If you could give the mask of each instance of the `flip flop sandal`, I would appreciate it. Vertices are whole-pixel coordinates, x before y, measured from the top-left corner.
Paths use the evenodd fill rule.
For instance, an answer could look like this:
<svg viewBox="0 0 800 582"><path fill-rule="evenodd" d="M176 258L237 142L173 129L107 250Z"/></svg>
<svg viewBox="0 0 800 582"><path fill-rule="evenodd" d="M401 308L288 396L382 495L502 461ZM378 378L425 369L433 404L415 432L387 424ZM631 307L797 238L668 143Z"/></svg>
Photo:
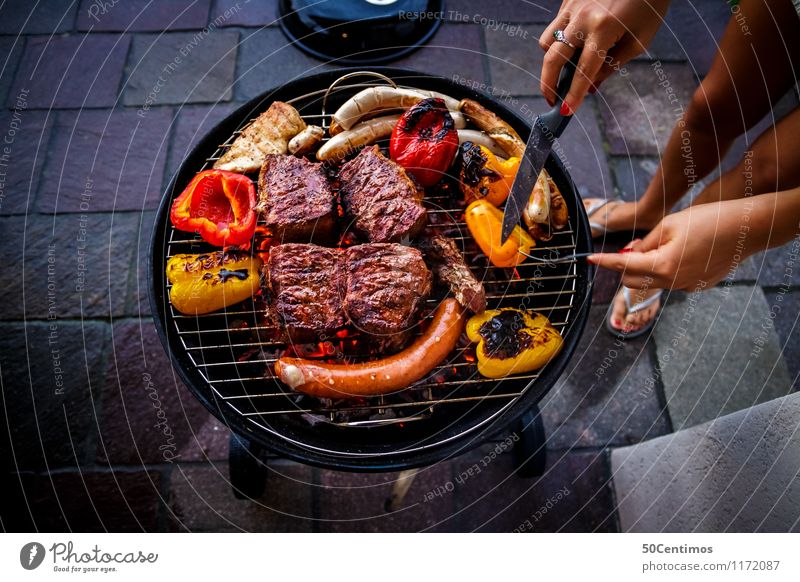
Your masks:
<svg viewBox="0 0 800 582"><path fill-rule="evenodd" d="M592 204L586 209L587 218L591 219L593 215L610 203L620 203L625 202L622 198L617 197L610 199L606 198ZM590 220L589 223L591 230L596 232L599 234L593 235L593 238L597 238L609 234L620 232L616 230L609 230L607 226Z"/></svg>
<svg viewBox="0 0 800 582"><path fill-rule="evenodd" d="M605 324L608 331L614 336L623 340L631 339L642 336L647 333L652 329L659 317L660 310L663 305L661 305L651 320L641 328L631 332L624 332L612 326L610 309L608 315L605 320ZM660 300L663 294L663 290L658 290L658 293L633 306L631 303L631 290L623 285L622 290L626 308L628 315L641 311L652 305L655 301Z"/></svg>

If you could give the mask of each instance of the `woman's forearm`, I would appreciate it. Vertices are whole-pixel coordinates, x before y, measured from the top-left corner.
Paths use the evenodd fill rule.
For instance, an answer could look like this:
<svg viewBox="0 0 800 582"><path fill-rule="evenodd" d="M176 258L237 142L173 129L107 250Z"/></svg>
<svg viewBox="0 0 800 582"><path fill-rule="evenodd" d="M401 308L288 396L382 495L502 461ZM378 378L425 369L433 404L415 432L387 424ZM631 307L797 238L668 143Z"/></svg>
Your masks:
<svg viewBox="0 0 800 582"><path fill-rule="evenodd" d="M743 228L750 227L747 231L748 237L752 241L748 245L749 254L783 245L800 235L800 187L787 191L765 194L727 202L722 204L738 203L741 208L737 211L742 215L740 221Z"/></svg>

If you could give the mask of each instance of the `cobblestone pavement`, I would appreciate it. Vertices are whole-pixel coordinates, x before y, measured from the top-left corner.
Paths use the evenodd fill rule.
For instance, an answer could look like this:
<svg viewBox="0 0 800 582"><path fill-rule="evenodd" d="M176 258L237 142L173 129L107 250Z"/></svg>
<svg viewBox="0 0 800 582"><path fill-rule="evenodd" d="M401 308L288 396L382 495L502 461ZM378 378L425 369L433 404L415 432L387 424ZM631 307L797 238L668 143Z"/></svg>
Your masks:
<svg viewBox="0 0 800 582"><path fill-rule="evenodd" d="M619 527L611 491L610 450L661 435L788 393L798 382L800 270L790 265L798 244L750 258L740 266L732 283L704 294L672 293L653 337L621 344L605 333L602 323L619 279L607 272L597 273L590 321L578 352L558 385L542 402L550 455L545 476L532 480L516 478L510 453L464 479L483 451L421 470L400 507L388 512L385 503L397 474L341 474L271 458L265 496L251 503L233 498L227 474L228 429L210 415L177 379L155 333L146 294L147 244L162 191L191 145L240 102L304 73L331 68L288 45L274 21L277 1L197 0L98 2L87 0L40 1L29 19L30 2L9 0L0 9L0 131L5 138L0 197L0 252L5 266L0 295L0 358L3 406L13 446L2 445L3 497L0 514L2 529L146 531L474 531L612 531ZM611 78L583 107L559 145L583 195L636 197L646 186L677 114L654 70L658 61L675 95L684 105L709 65L729 12L724 0L676 0L649 53L628 65L628 76ZM442 26L429 45L395 64L486 84L523 112L544 108L537 80L542 58L536 39L559 3L451 1ZM798 105L794 91L782 100L779 113ZM755 134L733 148L740 155ZM163 419L168 420L171 437L165 441Z"/></svg>

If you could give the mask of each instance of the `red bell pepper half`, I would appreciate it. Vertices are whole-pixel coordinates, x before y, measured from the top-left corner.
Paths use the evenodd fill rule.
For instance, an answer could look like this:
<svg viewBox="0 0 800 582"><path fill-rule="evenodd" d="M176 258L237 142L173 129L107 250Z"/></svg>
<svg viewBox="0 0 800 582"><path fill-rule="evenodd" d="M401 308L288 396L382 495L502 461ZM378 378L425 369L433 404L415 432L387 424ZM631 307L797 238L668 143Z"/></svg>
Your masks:
<svg viewBox="0 0 800 582"><path fill-rule="evenodd" d="M459 145L458 137L454 122L443 100L439 98L427 98L414 105L403 114L395 126L390 141L390 155L393 160L407 170L421 186L426 187L436 184L451 165Z"/></svg>
<svg viewBox="0 0 800 582"><path fill-rule="evenodd" d="M256 192L252 181L246 176L228 171L212 169L198 173L180 195L173 203L170 214L173 225L179 230L198 233L206 242L218 246L235 246L248 243L254 234L256 223L256 215L254 209L256 202Z"/></svg>

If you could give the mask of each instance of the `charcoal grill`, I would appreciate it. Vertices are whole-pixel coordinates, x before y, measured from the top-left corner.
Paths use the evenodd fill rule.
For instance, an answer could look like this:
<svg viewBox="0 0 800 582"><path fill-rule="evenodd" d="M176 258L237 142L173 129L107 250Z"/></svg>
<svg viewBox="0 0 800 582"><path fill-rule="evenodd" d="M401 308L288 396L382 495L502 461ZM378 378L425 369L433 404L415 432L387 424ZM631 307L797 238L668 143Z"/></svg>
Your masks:
<svg viewBox="0 0 800 582"><path fill-rule="evenodd" d="M198 399L232 431L231 476L241 492L259 490L247 479L261 473L256 459L262 449L308 464L340 470L379 471L410 469L455 456L510 430L521 431L520 468L529 473L542 470L544 435L536 405L558 378L578 343L590 307L592 266L576 260L555 264L530 261L514 270L488 267L463 224L459 196L442 187L425 198L434 227L456 239L479 278L484 278L490 308L525 305L546 315L565 338L562 352L541 371L494 381L477 375L472 347L461 345L425 379L403 392L356 402L331 405L292 392L272 377L272 364L287 346L275 340L275 328L265 321L261 296L213 314L194 316L181 315L170 305L165 271L166 259L177 253L195 253L213 250L195 235L175 230L168 219L171 202L198 171L210 168L244 127L277 99L293 104L309 123L327 125L331 112L361 88L386 83L443 92L457 98L473 98L497 113L525 137L531 129L526 121L501 103L448 80L401 69L377 68L369 73L343 69L298 79L247 103L216 126L188 155L170 184L159 206L150 251L150 298L159 335L180 377ZM565 197L571 218L568 226L531 253L540 259L592 250L588 224L577 190L561 162L551 155L546 167ZM357 333L332 340L333 351L341 349L356 358L361 357ZM309 357L332 357L329 344L318 344L300 352ZM255 250L263 249L269 241L257 229ZM430 298L431 309L441 297Z"/></svg>

